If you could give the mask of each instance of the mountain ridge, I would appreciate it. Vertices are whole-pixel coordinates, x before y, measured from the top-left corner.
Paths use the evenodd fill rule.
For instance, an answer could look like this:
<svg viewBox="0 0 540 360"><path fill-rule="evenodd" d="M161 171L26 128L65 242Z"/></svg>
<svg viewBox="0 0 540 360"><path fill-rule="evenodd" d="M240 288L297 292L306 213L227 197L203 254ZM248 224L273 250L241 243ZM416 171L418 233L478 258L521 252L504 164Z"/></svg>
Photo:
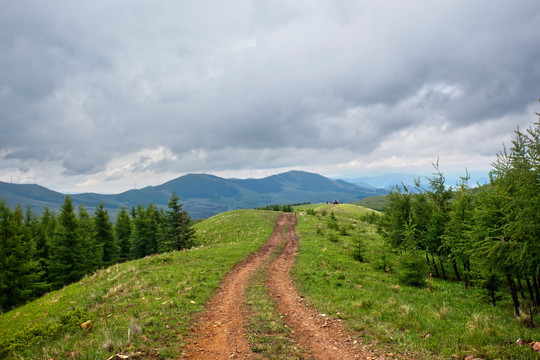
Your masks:
<svg viewBox="0 0 540 360"><path fill-rule="evenodd" d="M193 218L205 218L222 212L236 209L260 207L272 204L278 204L308 202L322 202L336 200L343 202L352 202L370 196L387 194L386 190L353 184L342 180L333 180L318 174L294 170L260 179L227 179L208 174L188 174L168 181L160 185L128 190L117 194L82 193L78 194L70 194L76 207L83 203L88 211L92 211L102 202L113 218L123 205L127 208L141 204L145 205L150 202L166 209L171 193L176 192L187 210ZM25 208L29 206L33 212L41 213L46 205L51 210L59 210L65 195L36 184L13 184L0 182L0 198L6 198L9 206L20 204Z"/></svg>

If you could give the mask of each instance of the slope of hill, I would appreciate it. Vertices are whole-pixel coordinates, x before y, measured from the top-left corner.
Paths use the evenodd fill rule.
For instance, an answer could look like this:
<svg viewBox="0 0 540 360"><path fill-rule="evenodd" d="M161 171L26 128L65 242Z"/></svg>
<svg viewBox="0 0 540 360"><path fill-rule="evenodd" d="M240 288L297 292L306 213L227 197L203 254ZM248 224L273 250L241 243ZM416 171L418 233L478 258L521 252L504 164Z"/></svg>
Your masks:
<svg viewBox="0 0 540 360"><path fill-rule="evenodd" d="M332 180L317 174L298 171L291 171L261 179L226 179L206 174L189 174L169 181L158 186L150 186L136 190L131 190L118 194L106 195L91 193L75 194L71 195L76 207L83 202L90 212L102 201L112 216L123 206L129 208L138 204L145 204L149 202L162 207L166 207L171 194L176 191L185 207L193 218L205 218L225 211L258 207L276 203L280 204L304 202L324 202L336 199L342 202L352 202L370 196L387 194L385 190L356 185L340 180ZM19 185L0 182L0 197L6 197L9 205L21 204L23 207L30 206L34 212L40 213L46 205L51 209L59 209L64 199L64 195L37 185Z"/></svg>
<svg viewBox="0 0 540 360"><path fill-rule="evenodd" d="M183 344L182 338L188 332L195 313L203 309L205 302L217 288L221 280L234 265L256 251L272 234L278 212L247 210L238 210L217 215L196 225L197 236L200 246L189 250L167 253L111 266L81 280L16 309L0 315L0 359L27 359L108 359L112 352L131 352L134 358L149 358L154 359L179 358ZM79 324L90 320L92 325L84 329Z"/></svg>
<svg viewBox="0 0 540 360"><path fill-rule="evenodd" d="M380 195L382 196L375 196L367 197L355 202L353 202L353 204L367 208L382 212L386 211L388 203L388 196L384 196Z"/></svg>
<svg viewBox="0 0 540 360"><path fill-rule="evenodd" d="M540 329L527 327L524 318L513 318L511 300L503 297L495 308L479 296L478 289L464 287L462 283L433 278L425 271L424 276L429 279L431 291L400 284L400 255L388 251L374 226L361 220L370 210L350 204L334 205L323 204L313 212L298 211L296 230L301 242L292 272L293 279L305 302L315 307L324 324L334 321L340 322L351 332L349 336L363 348L373 346L385 355L376 358L432 359L478 357L489 359L538 359L540 355L532 350L530 344L540 337ZM105 359L120 353L131 358L165 359L183 357L186 338L194 336L190 329L197 313L206 309L206 302L218 287L222 278L240 261L256 251L269 239L280 212L239 210L216 215L197 224L197 235L202 246L185 251L167 253L112 266L21 307L0 315L0 357L8 359ZM265 346L271 358L293 358L280 356L279 349L269 349L267 342L257 345L259 329L248 328L246 336L258 352ZM275 324L286 317L277 312L268 311L262 323ZM293 340L289 345L297 350L296 331L292 334L290 330L282 335ZM264 277L260 281L263 292L271 294L266 288ZM248 310L245 320L250 320L254 315ZM356 260L359 250L363 261ZM514 341L522 338L523 346ZM84 329L80 324L89 321Z"/></svg>

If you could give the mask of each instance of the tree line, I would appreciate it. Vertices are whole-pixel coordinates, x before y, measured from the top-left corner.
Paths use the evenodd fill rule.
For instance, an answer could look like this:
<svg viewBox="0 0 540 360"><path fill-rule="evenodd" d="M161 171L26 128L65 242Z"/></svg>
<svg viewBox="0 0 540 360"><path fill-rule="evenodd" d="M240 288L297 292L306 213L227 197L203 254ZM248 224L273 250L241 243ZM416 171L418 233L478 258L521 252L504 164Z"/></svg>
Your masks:
<svg viewBox="0 0 540 360"><path fill-rule="evenodd" d="M446 279L450 277L463 281L466 287L473 284L484 290L494 307L505 290L512 300L515 315L519 316L524 309L530 316L533 325L533 312L537 313L540 302L540 121L525 131L516 130L510 149L503 148L492 165L489 183L474 189L470 187L467 173L455 188L448 187L437 163L432 177L427 178L429 184L425 190L418 179L412 189L404 185L394 187L388 196L389 204L380 228L387 242L394 251L421 256L433 275Z"/></svg>
<svg viewBox="0 0 540 360"><path fill-rule="evenodd" d="M170 197L167 211L150 203L146 207L139 205L130 209L121 208L114 224L102 202L91 216L82 203L76 210L70 195L66 196L58 215L46 208L41 217L33 214L29 207L25 212L19 204L13 210L6 205L6 200L0 200L0 311L7 311L47 292L77 281L98 269L129 260L137 259L152 254L184 249L192 246L195 234L189 214L184 210L179 198L174 192Z"/></svg>

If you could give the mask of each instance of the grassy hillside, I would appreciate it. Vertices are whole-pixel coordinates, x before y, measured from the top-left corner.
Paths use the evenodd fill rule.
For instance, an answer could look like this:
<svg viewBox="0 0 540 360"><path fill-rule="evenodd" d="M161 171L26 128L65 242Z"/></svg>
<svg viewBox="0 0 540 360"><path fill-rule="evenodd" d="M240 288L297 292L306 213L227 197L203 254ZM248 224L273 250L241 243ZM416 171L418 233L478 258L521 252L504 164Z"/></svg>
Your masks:
<svg viewBox="0 0 540 360"><path fill-rule="evenodd" d="M319 312L342 319L349 328L360 333L365 340L377 342L401 353L406 349L421 354L421 358L464 358L467 354L489 359L540 359L540 354L532 352L530 347L514 344L518 338L528 341L540 340L540 330L525 327L520 319L514 319L510 299L504 299L494 308L473 288L465 289L461 282L447 282L437 279L431 281L431 291L400 285L399 255L391 253L385 246L376 231L375 226L358 220L362 215L372 210L349 204L342 204L329 209L325 205L318 208L319 212L310 216L307 211L299 213L297 231L302 239L298 258L293 273L297 286L310 302L317 306ZM359 247L366 261L360 262L352 258ZM328 216L322 216L322 210L327 210ZM332 212L337 221L331 220Z"/></svg>
<svg viewBox="0 0 540 360"><path fill-rule="evenodd" d="M387 203L388 203L387 196L383 195L379 195L381 196L371 196L354 202L354 204L382 212L386 211Z"/></svg>
<svg viewBox="0 0 540 360"><path fill-rule="evenodd" d="M279 212L244 210L220 214L197 224L199 246L190 250L154 256L113 266L33 302L0 316L0 358L23 359L105 359L115 353L129 354L134 358L177 358L181 356L184 336L188 333L195 314L200 311L231 267L258 249L270 236ZM301 238L299 254L293 270L293 277L301 293L325 315L341 319L362 341L373 342L385 352L410 352L427 359L452 358L463 359L467 354L488 359L540 359L540 354L532 352L530 347L514 344L519 337L527 342L540 339L540 330L525 327L522 319L513 318L510 299L504 298L494 307L484 300L476 288L465 289L462 283L431 279L429 289L419 289L400 284L400 255L388 251L374 226L359 220L373 210L350 204L330 205L322 203L298 206L298 233ZM297 350L293 343L287 343L289 329L279 322L281 318L264 289L264 277L256 275L247 295L247 302L256 316L249 320L248 330L257 350L275 358L292 357ZM279 327L268 337L258 318ZM80 324L90 319L92 328L81 329ZM365 261L355 260L360 253Z"/></svg>
<svg viewBox="0 0 540 360"><path fill-rule="evenodd" d="M51 359L77 358L84 359L106 359L113 353L122 352L157 358L177 357L181 355L182 338L187 332L195 314L202 309L205 302L219 285L220 281L232 266L257 250L271 235L275 220L279 213L249 210L220 214L197 224L198 247L187 251L175 252L150 257L113 266L86 277L81 281L49 294L33 302L0 316L0 358ZM88 320L92 321L92 329L81 329L80 324Z"/></svg>

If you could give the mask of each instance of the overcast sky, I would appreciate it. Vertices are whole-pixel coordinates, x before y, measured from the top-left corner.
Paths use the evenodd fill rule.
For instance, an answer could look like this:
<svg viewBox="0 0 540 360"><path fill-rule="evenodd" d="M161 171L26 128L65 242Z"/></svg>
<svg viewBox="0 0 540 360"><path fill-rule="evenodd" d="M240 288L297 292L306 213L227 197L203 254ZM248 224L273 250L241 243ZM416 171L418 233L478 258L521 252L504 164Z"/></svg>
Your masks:
<svg viewBox="0 0 540 360"><path fill-rule="evenodd" d="M487 171L504 144L509 144L517 125L524 130L538 120L540 89L540 4L538 0L518 1L402 1L274 1L200 1L98 0L88 1L0 0L0 181L41 184L57 191L74 193L88 191L112 193L164 182L187 173L209 173L225 177L260 177L294 169L347 178L388 173L430 173L438 157L442 172Z"/></svg>

